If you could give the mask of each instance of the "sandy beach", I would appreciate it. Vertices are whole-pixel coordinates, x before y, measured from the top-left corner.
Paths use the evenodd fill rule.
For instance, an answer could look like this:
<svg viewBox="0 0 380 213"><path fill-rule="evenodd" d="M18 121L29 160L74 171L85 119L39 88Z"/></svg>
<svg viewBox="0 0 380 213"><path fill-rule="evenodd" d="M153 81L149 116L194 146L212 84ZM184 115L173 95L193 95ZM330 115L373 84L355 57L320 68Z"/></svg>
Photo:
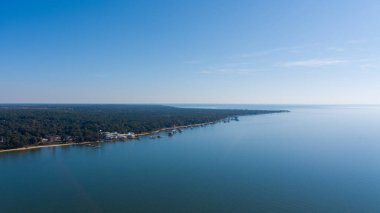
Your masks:
<svg viewBox="0 0 380 213"><path fill-rule="evenodd" d="M79 144L77 143L67 143L65 144L51 144L45 145L31 146L18 148L10 149L0 150L0 153L7 152L22 151L26 151L28 150L37 149L51 147L65 146L69 146L75 144ZM79 143L82 144L84 143Z"/></svg>

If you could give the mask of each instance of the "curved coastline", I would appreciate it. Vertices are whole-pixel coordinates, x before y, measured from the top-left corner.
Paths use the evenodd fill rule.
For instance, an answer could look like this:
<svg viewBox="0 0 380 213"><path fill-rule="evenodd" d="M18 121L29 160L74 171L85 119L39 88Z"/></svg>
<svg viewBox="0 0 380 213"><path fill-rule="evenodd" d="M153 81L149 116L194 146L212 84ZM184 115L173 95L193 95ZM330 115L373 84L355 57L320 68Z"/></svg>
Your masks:
<svg viewBox="0 0 380 213"><path fill-rule="evenodd" d="M7 149L0 149L0 153L24 151L27 151L37 149L53 147L67 146L76 145L83 145L87 144L96 143L110 142L112 141L102 140L99 140L95 141L74 142L64 143L56 143L37 145L32 145L23 147ZM179 126L167 127L162 128L147 132L144 132L135 134L136 138L125 140L128 141L132 141L137 139L141 137L147 136L160 133L161 132L168 131L176 129L183 129L195 127L205 126L218 123L226 122L227 118L229 123L231 117L227 117L225 118L213 121L202 123L192 124ZM289 112L291 111L285 110L277 110L279 111L275 111L268 113L263 113L265 114L280 113ZM251 115L238 115L233 117L248 116L253 116Z"/></svg>
<svg viewBox="0 0 380 213"><path fill-rule="evenodd" d="M69 143L49 144L43 145L29 146L16 148L0 150L0 153L11 152L23 151L27 151L37 149L53 147L69 146L74 145L82 145L94 143L99 143L108 142L104 140L100 140L102 141L88 141L77 143L72 143L74 142ZM151 135L156 134L161 132L181 128L179 129L184 129L186 128L203 126L213 124L222 121L214 121L216 122L211 122L195 124L180 126L162 128L148 132L145 132L136 134L137 138ZM132 141L137 139L130 139L126 141Z"/></svg>

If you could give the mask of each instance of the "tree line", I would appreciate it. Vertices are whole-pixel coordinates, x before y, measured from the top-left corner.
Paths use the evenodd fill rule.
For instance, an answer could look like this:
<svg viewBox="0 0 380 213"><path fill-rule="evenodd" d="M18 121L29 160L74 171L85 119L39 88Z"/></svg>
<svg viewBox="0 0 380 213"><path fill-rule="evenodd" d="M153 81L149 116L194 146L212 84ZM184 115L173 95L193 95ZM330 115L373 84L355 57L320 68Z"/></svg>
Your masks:
<svg viewBox="0 0 380 213"><path fill-rule="evenodd" d="M0 149L7 149L40 144L44 143L43 139L52 136L57 136L61 137L63 142L69 140L73 142L94 141L100 140L102 136L100 131L116 131L121 133L132 132L138 133L156 130L161 128L186 125L216 121L231 116L248 115L279 112L281 111L249 110L233 110L211 109L178 108L174 107L157 105L0 105Z"/></svg>

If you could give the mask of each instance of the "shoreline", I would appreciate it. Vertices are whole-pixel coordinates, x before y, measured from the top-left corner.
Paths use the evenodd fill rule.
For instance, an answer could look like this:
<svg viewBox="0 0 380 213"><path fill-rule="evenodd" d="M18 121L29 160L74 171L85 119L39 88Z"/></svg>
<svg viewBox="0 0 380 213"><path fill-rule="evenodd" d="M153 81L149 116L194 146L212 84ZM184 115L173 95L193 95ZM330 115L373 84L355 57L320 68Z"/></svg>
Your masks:
<svg viewBox="0 0 380 213"><path fill-rule="evenodd" d="M10 149L6 149L0 150L0 153L12 152L23 151L27 151L31 150L38 149L53 147L69 146L76 145L82 145L94 143L100 143L107 142L109 141L102 140L100 141L89 141L77 143L72 143L52 144L40 145L23 147ZM161 132L179 128L186 128L195 127L213 124L220 122L222 121L220 120L217 121L202 123L186 125L181 126L167 127L156 130L155 130L148 132L144 132L136 134L137 138L136 139L130 139L127 141L131 141L135 140L140 137L148 136L154 134L160 133Z"/></svg>
<svg viewBox="0 0 380 213"><path fill-rule="evenodd" d="M151 135L160 133L161 132L176 129L183 129L195 127L201 127L213 124L225 122L226 119L231 118L229 117L217 120L203 123L192 124L179 126L167 127L162 128L155 130L147 132L138 133L136 134L137 138L131 139L126 140L129 141L133 141L139 138L139 137L143 137ZM101 140L99 141L88 141L76 143L70 142L71 143L52 144L29 146L17 148L9 149L4 149L0 150L0 154L3 153L9 152L26 151L37 149L38 149L53 147L69 146L76 145L82 145L96 143L100 143L113 142L111 141ZM248 115L239 115L235 117L248 116L250 115ZM278 111L281 112L290 112L286 110L284 111ZM230 121L229 119L228 122Z"/></svg>
<svg viewBox="0 0 380 213"><path fill-rule="evenodd" d="M65 144L54 144L42 145L32 146L24 147L9 149L0 150L0 153L8 152L21 151L27 151L29 150L38 149L50 147L67 146L73 145L75 143L67 143ZM82 144L81 142L80 144Z"/></svg>

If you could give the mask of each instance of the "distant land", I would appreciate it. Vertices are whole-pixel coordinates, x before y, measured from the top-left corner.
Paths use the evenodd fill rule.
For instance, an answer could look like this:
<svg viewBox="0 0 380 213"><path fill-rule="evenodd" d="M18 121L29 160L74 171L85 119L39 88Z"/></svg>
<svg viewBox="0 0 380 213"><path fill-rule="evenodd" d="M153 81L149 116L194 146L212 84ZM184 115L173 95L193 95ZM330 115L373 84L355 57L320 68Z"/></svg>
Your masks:
<svg viewBox="0 0 380 213"><path fill-rule="evenodd" d="M140 136L156 133L160 131L175 131L194 126L201 126L221 121L238 120L236 116L289 112L286 110L252 110L230 109L214 109L182 108L160 105L147 105L93 104L3 104L0 107L0 150L7 150L25 148L35 148L49 146L65 145L79 143L113 140L125 140L138 138Z"/></svg>

